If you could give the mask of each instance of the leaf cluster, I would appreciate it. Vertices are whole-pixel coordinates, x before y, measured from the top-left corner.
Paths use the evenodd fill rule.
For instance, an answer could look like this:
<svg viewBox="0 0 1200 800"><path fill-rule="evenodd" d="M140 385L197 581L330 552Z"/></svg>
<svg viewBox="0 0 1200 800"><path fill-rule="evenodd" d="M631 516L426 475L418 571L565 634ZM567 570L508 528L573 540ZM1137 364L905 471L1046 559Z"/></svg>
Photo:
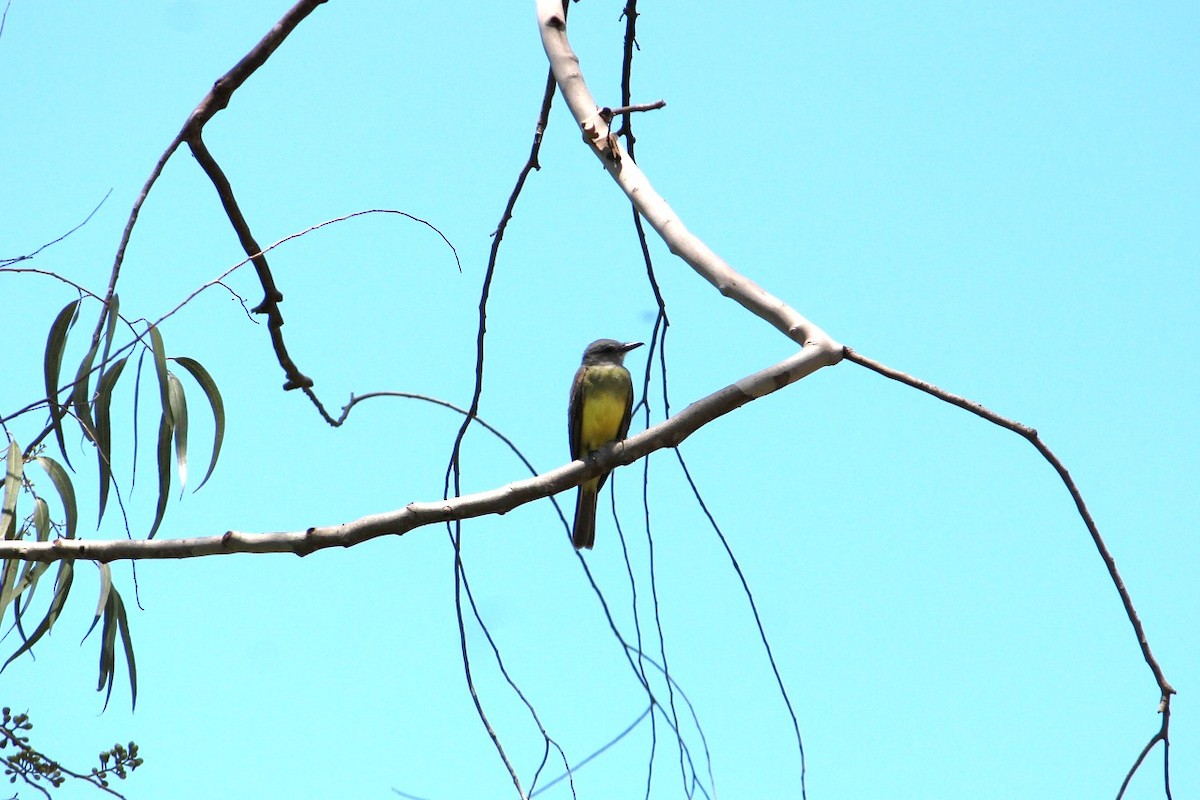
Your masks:
<svg viewBox="0 0 1200 800"><path fill-rule="evenodd" d="M158 532L165 514L174 471L178 473L181 492L186 485L188 472L188 397L172 365L197 383L215 421L211 456L197 490L210 479L219 457L226 424L223 401L213 377L197 360L182 356L168 358L160 330L150 323L141 332L127 321L133 339L118 348L114 344L119 316L119 300L115 294L104 306L92 337L70 383L60 384L69 336L80 315L81 299L70 302L58 313L50 327L43 360L45 399L1 420L9 439L4 455L5 470L0 505L0 532L4 540L77 538L79 527L79 509L66 442L68 427L74 427L96 454L98 485L97 528L102 522L115 488L127 535L132 535L112 466L114 456L112 414L114 392L123 376L135 374L133 405L136 418L143 360L149 354L158 391L160 413L156 446L157 496L153 520L145 536L150 539ZM12 608L12 626L22 641L0 669L31 649L51 629L62 612L76 575L72 559L60 560L51 599L42 619L27 634L25 622L38 584L51 564L8 558L0 563L0 618ZM100 573L100 590L94 618L88 634L102 621L98 691L105 691L105 706L110 698L116 669L116 642L119 637L126 660L133 704L137 693L134 652L125 605L113 582L109 564L96 562ZM8 429L7 422L44 405L50 417L45 429L23 449ZM51 506L28 469L32 464L47 476L63 513L58 521L52 517ZM52 433L62 461L45 454L44 440ZM136 478L137 430L134 426L132 483ZM134 351L141 350L135 368L125 371ZM24 517L18 510L23 503L30 507Z"/></svg>

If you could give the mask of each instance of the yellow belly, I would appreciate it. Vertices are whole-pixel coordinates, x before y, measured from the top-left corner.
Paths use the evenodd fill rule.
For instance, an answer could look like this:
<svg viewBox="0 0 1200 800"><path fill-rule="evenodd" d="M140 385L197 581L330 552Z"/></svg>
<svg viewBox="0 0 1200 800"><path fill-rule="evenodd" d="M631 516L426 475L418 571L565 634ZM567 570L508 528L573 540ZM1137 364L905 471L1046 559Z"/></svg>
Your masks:
<svg viewBox="0 0 1200 800"><path fill-rule="evenodd" d="M618 433L626 412L628 394L597 386L586 392L580 429L580 443L584 453L594 450L614 440Z"/></svg>

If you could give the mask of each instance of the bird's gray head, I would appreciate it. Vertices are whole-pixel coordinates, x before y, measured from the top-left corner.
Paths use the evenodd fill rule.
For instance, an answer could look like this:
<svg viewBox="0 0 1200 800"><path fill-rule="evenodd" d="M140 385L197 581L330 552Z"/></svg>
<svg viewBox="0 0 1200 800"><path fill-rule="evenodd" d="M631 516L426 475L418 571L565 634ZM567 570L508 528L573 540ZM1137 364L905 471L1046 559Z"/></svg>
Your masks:
<svg viewBox="0 0 1200 800"><path fill-rule="evenodd" d="M599 339L588 345L584 352L582 361L583 365L608 364L622 364L625 354L633 349L642 346L642 342L622 342L612 339Z"/></svg>

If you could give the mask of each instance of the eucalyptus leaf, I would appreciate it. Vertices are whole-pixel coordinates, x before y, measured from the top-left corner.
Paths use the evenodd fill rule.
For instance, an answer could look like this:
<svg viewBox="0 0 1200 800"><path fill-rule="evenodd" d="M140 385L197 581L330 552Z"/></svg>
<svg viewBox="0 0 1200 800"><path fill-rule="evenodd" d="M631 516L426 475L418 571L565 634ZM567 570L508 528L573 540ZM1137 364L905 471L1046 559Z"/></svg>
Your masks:
<svg viewBox="0 0 1200 800"><path fill-rule="evenodd" d="M44 373L46 396L48 402L52 426L61 452L66 463L71 465L66 450L61 422L63 412L57 401L58 388L64 351L69 330L73 324L80 301L75 300L65 306L59 313L52 324L48 338L44 358Z"/></svg>
<svg viewBox="0 0 1200 800"><path fill-rule="evenodd" d="M77 371L71 394L71 403L75 411L76 418L84 434L90 441L95 442L95 427L91 412L90 375L99 344L98 339L88 350Z"/></svg>
<svg viewBox="0 0 1200 800"><path fill-rule="evenodd" d="M0 537L7 540L17 538L16 523L16 507L22 484L24 463L20 446L14 441L9 441L5 461L5 474L0 504Z"/></svg>
<svg viewBox="0 0 1200 800"><path fill-rule="evenodd" d="M171 455L172 427L168 412L164 412L160 421L157 448L157 458L159 486L156 514L150 531L147 538L152 539L156 533L164 517L169 493L171 476Z"/></svg>
<svg viewBox="0 0 1200 800"><path fill-rule="evenodd" d="M169 418L170 412L170 404L168 378L164 344L161 335L156 326L151 326L149 329L156 376L158 381L160 393L160 403L163 415Z"/></svg>
<svg viewBox="0 0 1200 800"><path fill-rule="evenodd" d="M137 689L137 677L135 656L126 611L122 599L118 593L113 591L118 629L121 637L126 659L131 691L131 709L136 707Z"/></svg>
<svg viewBox="0 0 1200 800"><path fill-rule="evenodd" d="M222 397L215 382L209 373L199 362L187 357L176 357L175 361L192 375L204 392L213 414L214 420L214 440L211 457L204 477L193 491L198 491L207 481L213 472L222 446L225 429L225 412Z"/></svg>
<svg viewBox="0 0 1200 800"><path fill-rule="evenodd" d="M99 483L99 505L97 527L102 521L113 479L111 457L111 408L112 392L128 360L128 356L119 360L98 381L95 411L96 437Z"/></svg>
<svg viewBox="0 0 1200 800"><path fill-rule="evenodd" d="M55 593L52 599L47 613L34 631L13 654L8 658L0 668L1 672L14 660L24 653L30 650L51 628L59 616L68 596L73 580L73 561L64 559L60 564L55 586Z"/></svg>
<svg viewBox="0 0 1200 800"><path fill-rule="evenodd" d="M78 518L76 498L72 482L63 467L51 458L46 456L40 456L35 459L49 476L53 482L63 504L66 518L67 538L75 538Z"/></svg>
<svg viewBox="0 0 1200 800"><path fill-rule="evenodd" d="M98 601L94 619L83 639L85 641L95 627L106 607L108 603L110 593L112 589L111 568L109 564L101 562L97 565L100 572L100 584Z"/></svg>
<svg viewBox="0 0 1200 800"><path fill-rule="evenodd" d="M102 640L99 663L100 672L97 692L106 689L104 706L105 710L111 695L115 670L115 643L117 631L115 606L116 602L116 593L110 593L103 612Z"/></svg>
<svg viewBox="0 0 1200 800"><path fill-rule="evenodd" d="M176 457L181 485L181 496L186 484L187 472L187 448L188 416L186 398L182 384L174 374L168 373L169 395Z"/></svg>

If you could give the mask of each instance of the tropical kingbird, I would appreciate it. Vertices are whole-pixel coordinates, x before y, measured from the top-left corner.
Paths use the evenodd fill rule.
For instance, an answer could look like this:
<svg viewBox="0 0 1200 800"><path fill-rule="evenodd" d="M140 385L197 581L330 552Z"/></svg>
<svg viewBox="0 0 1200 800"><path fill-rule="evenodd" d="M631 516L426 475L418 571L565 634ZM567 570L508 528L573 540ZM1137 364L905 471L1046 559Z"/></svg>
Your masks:
<svg viewBox="0 0 1200 800"><path fill-rule="evenodd" d="M572 459L584 460L589 453L610 443L624 439L629 429L633 399L633 388L629 371L622 364L626 353L642 345L640 341L623 343L612 339L600 339L589 344L583 354L582 363L573 379L568 410L569 434ZM609 474L604 473L579 485L573 530L573 543L577 549L593 547L598 492Z"/></svg>

